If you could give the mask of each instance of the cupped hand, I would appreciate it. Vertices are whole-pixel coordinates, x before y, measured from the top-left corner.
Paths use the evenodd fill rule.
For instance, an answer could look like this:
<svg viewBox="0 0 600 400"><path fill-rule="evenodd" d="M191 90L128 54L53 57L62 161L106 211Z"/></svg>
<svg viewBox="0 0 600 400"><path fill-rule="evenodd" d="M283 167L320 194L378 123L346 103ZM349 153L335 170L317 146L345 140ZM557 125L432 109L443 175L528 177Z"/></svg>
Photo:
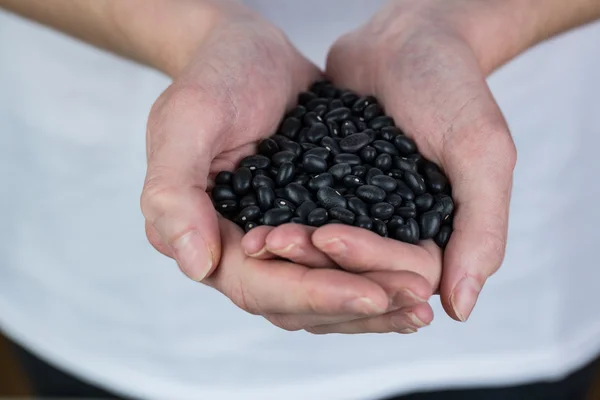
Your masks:
<svg viewBox="0 0 600 400"><path fill-rule="evenodd" d="M490 91L485 78L494 66L488 65L468 41L473 19L465 2L398 0L391 2L367 23L359 29L340 38L332 47L327 62L327 75L335 85L378 97L400 128L416 141L419 150L425 157L439 165L451 181L456 205L453 234L443 256L443 267L431 241L418 246L396 242L347 226L321 228L312 235L311 242L322 254L335 260L341 267L351 271L410 270L425 276L432 270L442 274L439 289L435 278L429 280L439 292L445 309L451 317L464 322L469 317L485 282L500 266L504 256L513 170L516 162L516 150L503 116ZM282 227L270 233L268 239L285 248L292 240ZM345 250L346 258L339 258L339 248Z"/></svg>
<svg viewBox="0 0 600 400"><path fill-rule="evenodd" d="M176 76L173 83L160 97L152 108L147 128L147 174L141 198L142 211L146 220L146 231L150 242L161 253L176 260L180 268L188 277L205 283L222 292L245 311L264 316L276 325L286 329L296 330L383 314L389 310L397 310L398 316L393 330L402 331L413 327L412 316L417 314L424 320L431 319L431 310L425 302L432 293L425 278L413 273L374 272L367 276L360 276L342 270L309 268L303 265L274 260L259 260L248 257L241 245L243 232L231 222L218 216L208 194L215 173L222 170L232 170L243 157L255 152L257 142L275 131L282 115L295 101L298 93L320 77L320 71L297 52L280 31L249 11L230 2L215 2L222 5L221 18L185 68Z"/></svg>

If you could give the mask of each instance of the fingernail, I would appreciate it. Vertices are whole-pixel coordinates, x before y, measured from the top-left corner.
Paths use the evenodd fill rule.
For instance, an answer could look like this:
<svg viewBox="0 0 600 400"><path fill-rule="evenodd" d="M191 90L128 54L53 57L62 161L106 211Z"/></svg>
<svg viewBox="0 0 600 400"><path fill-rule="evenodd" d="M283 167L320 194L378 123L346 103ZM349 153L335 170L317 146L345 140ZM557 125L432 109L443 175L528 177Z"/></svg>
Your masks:
<svg viewBox="0 0 600 400"><path fill-rule="evenodd" d="M334 254L338 255L343 253L345 252L347 248L345 244L338 238L333 238L321 244L321 249L330 254Z"/></svg>
<svg viewBox="0 0 600 400"><path fill-rule="evenodd" d="M415 326L417 328L421 328L427 325L426 323L425 323L414 314L415 313L409 312L407 314L406 312L406 317L410 320L411 324Z"/></svg>
<svg viewBox="0 0 600 400"><path fill-rule="evenodd" d="M381 308L374 303L371 299L364 297L362 298L354 299L345 304L345 309L346 311L353 314L368 315L377 315L385 313L386 310Z"/></svg>
<svg viewBox="0 0 600 400"><path fill-rule="evenodd" d="M245 254L249 257L257 258L263 255L268 251L266 247L267 246L263 246L258 252L252 253L245 252Z"/></svg>
<svg viewBox="0 0 600 400"><path fill-rule="evenodd" d="M200 281L204 279L211 269L213 263L212 254L202 236L196 231L191 231L178 238L172 245L175 258L183 272L190 278L196 281Z"/></svg>
<svg viewBox="0 0 600 400"><path fill-rule="evenodd" d="M456 315L460 321L465 322L469 317L474 307L482 287L472 277L464 277L455 287L450 299L451 305Z"/></svg>
<svg viewBox="0 0 600 400"><path fill-rule="evenodd" d="M398 332L404 334L409 334L416 333L417 331L416 329L408 328L401 330Z"/></svg>
<svg viewBox="0 0 600 400"><path fill-rule="evenodd" d="M402 307L415 304L426 302L427 300L420 297L410 290L404 289L395 295L392 300L392 306L397 307Z"/></svg>

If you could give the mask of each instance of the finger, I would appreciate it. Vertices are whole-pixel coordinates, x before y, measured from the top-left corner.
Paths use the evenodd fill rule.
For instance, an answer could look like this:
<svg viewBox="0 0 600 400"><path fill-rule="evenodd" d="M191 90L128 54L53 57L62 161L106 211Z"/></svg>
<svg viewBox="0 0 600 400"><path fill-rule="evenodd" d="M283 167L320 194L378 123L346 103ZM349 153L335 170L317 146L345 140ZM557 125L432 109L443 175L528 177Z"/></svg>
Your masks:
<svg viewBox="0 0 600 400"><path fill-rule="evenodd" d="M266 238L266 249L271 253L299 264L314 268L335 268L337 267L333 261L313 245L311 237L316 228L297 224L286 224L276 228L270 232Z"/></svg>
<svg viewBox="0 0 600 400"><path fill-rule="evenodd" d="M388 311L411 307L426 302L431 294L431 290L427 281L422 277L417 274L410 272L371 272L363 275L382 287L387 294L390 305ZM264 317L275 325L283 329L293 331L309 328L313 326L339 323L346 322L358 319L363 317L352 315L327 316L314 314L301 315L293 314L269 314Z"/></svg>
<svg viewBox="0 0 600 400"><path fill-rule="evenodd" d="M367 230L338 224L332 224L317 229L312 236L312 242L317 248L326 254L337 264L344 269L353 272L380 271L411 271L421 275L426 278L432 288L437 288L441 275L441 251L431 242L426 242L421 246L412 245L388 238L383 238L376 234Z"/></svg>
<svg viewBox="0 0 600 400"><path fill-rule="evenodd" d="M161 97L154 106L148 124L147 144L148 162L147 172L141 199L141 208L148 224L152 227L150 241L161 241L157 247L167 248L170 256L175 258L181 270L192 279L200 281L210 274L219 261L221 252L217 218L214 207L206 191L209 172L215 144L218 136L227 126L220 117L223 111L208 103L200 89L178 89L172 86Z"/></svg>
<svg viewBox="0 0 600 400"><path fill-rule="evenodd" d="M349 314L358 315L378 315L386 312L389 304L386 292L378 285L370 279L339 270L327 269L313 269L289 262L277 260L257 260L246 256L244 250L240 245L243 233L230 221L221 220L220 227L222 234L222 258L220 266L205 282L223 293L239 306L249 312L260 315L277 313L339 315Z"/></svg>
<svg viewBox="0 0 600 400"><path fill-rule="evenodd" d="M426 303L422 303L412 307L391 312L380 316L368 318L359 319L348 322L325 325L314 326L306 329L309 333L320 334L335 333L348 334L371 333L387 333L394 332L406 334L415 333L419 329L430 324L433 319L433 312L430 305Z"/></svg>
<svg viewBox="0 0 600 400"><path fill-rule="evenodd" d="M258 226L247 233L243 236L241 244L247 256L252 258L265 260L277 258L277 255L269 252L266 247L266 237L273 231L274 227L268 226Z"/></svg>

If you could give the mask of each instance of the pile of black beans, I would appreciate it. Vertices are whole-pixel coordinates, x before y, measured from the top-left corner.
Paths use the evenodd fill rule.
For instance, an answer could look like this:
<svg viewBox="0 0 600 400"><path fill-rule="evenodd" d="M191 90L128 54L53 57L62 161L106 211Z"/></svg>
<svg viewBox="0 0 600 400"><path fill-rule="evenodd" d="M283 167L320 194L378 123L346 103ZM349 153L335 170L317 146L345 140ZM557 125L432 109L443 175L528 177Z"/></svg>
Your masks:
<svg viewBox="0 0 600 400"><path fill-rule="evenodd" d="M351 91L336 88L328 81L320 81L313 84L308 91L299 94L297 106L285 115L275 135L265 139L258 145L258 154L245 157L234 172L224 171L217 173L211 195L217 211L247 231L259 225L276 226L287 223L298 223L317 227L331 223L347 224L370 230L384 237L389 237L415 245L419 240L434 239L438 246L445 247L451 235L454 206L449 182L438 166L418 153L416 143L404 134L373 96L360 96Z"/></svg>

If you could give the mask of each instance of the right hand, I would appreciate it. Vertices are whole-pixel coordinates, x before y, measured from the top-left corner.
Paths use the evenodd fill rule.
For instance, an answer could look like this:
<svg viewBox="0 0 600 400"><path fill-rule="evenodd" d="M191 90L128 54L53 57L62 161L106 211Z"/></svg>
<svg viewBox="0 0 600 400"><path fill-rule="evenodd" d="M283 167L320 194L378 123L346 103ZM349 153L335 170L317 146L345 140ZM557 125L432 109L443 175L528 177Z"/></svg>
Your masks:
<svg viewBox="0 0 600 400"><path fill-rule="evenodd" d="M417 314L427 323L432 320L431 309L426 302L432 293L431 286L424 277L409 271L381 271L360 275L331 268L308 268L315 265L333 266L330 260L320 254L311 259L296 259L305 265L275 260L261 260L248 257L241 245L243 232L231 222L218 216L208 194L211 179L217 171L234 169L240 159L254 152L258 141L274 132L287 107L293 104L298 93L320 77L319 70L297 52L280 31L249 11L232 2L215 2L221 16L209 35L171 85L156 102L149 117L147 133L147 174L141 200L148 239L158 251L176 260L180 268L188 277L205 283L222 292L241 308L251 313L262 315L278 326L293 330L353 320L368 316L381 315L391 310L401 310L394 330L401 331L411 327L410 317ZM268 234L269 227L260 227L262 234Z"/></svg>

